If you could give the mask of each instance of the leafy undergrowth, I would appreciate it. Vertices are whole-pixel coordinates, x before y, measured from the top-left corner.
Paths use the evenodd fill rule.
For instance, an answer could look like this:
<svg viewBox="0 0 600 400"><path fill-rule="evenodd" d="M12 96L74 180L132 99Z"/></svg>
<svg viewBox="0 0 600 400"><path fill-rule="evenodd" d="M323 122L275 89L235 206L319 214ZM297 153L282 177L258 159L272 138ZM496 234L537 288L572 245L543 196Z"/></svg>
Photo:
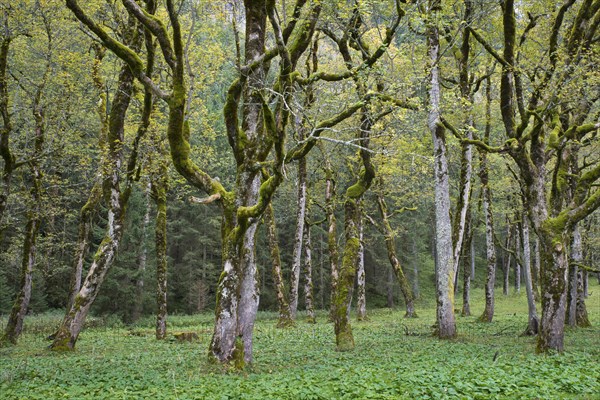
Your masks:
<svg viewBox="0 0 600 400"><path fill-rule="evenodd" d="M81 334L75 353L55 354L45 349L42 318L46 318L46 333L53 329L48 316L30 317L28 330L16 348L0 349L0 399L276 399L597 399L600 390L600 287L593 286L587 303L593 328L567 329L564 354L544 356L535 355L535 338L519 336L526 326L526 306L524 296L497 297L495 322L489 324L477 323L474 317L458 317L459 338L451 341L439 341L430 335L435 313L434 308L418 309L419 319L402 319L402 310L371 310L369 322L353 323L357 349L349 354L334 351L332 324L327 322L325 313L320 313L318 325L300 322L295 329L275 329L275 313L260 314L255 333L255 364L242 373L227 371L205 361L211 333L212 317L208 314L192 317L170 317L172 332L193 331L199 334L198 342L180 343L173 339L159 342L154 339L151 319L130 328L103 325L97 322ZM472 309L478 314L482 309L482 292L475 291Z"/></svg>

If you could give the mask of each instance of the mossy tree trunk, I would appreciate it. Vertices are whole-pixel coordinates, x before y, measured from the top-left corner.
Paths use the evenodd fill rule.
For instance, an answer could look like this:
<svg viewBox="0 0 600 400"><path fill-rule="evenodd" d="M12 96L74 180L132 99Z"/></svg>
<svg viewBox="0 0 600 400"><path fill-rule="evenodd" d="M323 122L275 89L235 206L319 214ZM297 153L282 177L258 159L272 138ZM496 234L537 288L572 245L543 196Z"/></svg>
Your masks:
<svg viewBox="0 0 600 400"><path fill-rule="evenodd" d="M479 157L480 163L479 174L479 178L481 185L481 192L483 212L485 220L486 260L485 301L485 307L483 313L479 318L479 321L486 322L492 322L494 314L495 298L496 264L496 252L494 238L494 228L491 189L489 185L489 167L486 152L479 149ZM485 114L486 120L485 124L484 143L489 144L491 129L491 81L488 77L486 80L486 109ZM503 284L504 290L507 290L507 282L505 278ZM507 246L509 240L510 228L507 233ZM508 270L508 263L503 269Z"/></svg>
<svg viewBox="0 0 600 400"><path fill-rule="evenodd" d="M166 161L162 160L159 166L158 173L151 175L151 194L156 206L155 233L155 241L157 288L156 296L157 304L156 327L155 333L156 339L165 339L167 332L167 280L168 276L167 272L168 268L167 257L167 187L168 171Z"/></svg>
<svg viewBox="0 0 600 400"><path fill-rule="evenodd" d="M452 231L453 237L453 265L455 265L455 293L458 289L458 275L461 255L467 254L466 246L471 210L470 202L472 191L472 145L467 141L473 139L474 126L473 107L473 77L469 74L470 40L471 35L468 29L463 29L460 57L457 52L459 75L460 101L462 106L463 118L462 125L466 141L461 141L461 163L459 191ZM467 25L471 25L473 21L473 5L471 0L464 0L465 9L463 19ZM470 284L466 280L463 289L463 298L468 295ZM468 309L468 302L463 302L463 316L465 311L465 303ZM466 269L463 278L471 275ZM463 267L467 268L468 263L463 263Z"/></svg>
<svg viewBox="0 0 600 400"><path fill-rule="evenodd" d="M269 205L264 214L264 223L267 229L267 236L270 250L272 266L272 275L276 292L279 314L277 327L282 328L293 326L294 322L291 316L288 302L286 298L281 265L281 261L274 214L273 206Z"/></svg>
<svg viewBox="0 0 600 400"><path fill-rule="evenodd" d="M361 321L368 320L366 306L366 278L365 273L364 250L364 227L363 218L360 219L359 234L359 241L360 243L358 259L356 283L357 293L357 320Z"/></svg>
<svg viewBox="0 0 600 400"><path fill-rule="evenodd" d="M454 311L454 283L455 267L453 260L452 227L450 216L450 203L448 165L445 132L445 128L441 121L440 100L440 77L439 64L440 50L438 21L441 4L439 0L430 0L427 30L427 37L429 65L429 79L428 101L429 107L428 126L433 138L435 202L437 268L436 273L436 295L437 305L436 334L441 338L452 338L456 336L456 325Z"/></svg>
<svg viewBox="0 0 600 400"><path fill-rule="evenodd" d="M128 64L124 63L119 74L117 89L110 110L108 122L107 153L103 173L103 190L104 200L108 206L107 217L108 222L103 239L96 252L87 275L71 307L67 310L50 348L58 351L74 349L88 313L117 254L123 233L127 205L136 175L139 143L149 127L152 110L152 92L146 90L142 107L142 117L125 168L123 168L123 146L126 115L129 107L133 90L134 73ZM130 16L123 35L127 44L138 51L143 41L136 19ZM148 66L146 72L151 76L153 67L153 55L152 44L147 42L147 56ZM77 5L69 1L68 6L77 11ZM124 188L120 187L124 180Z"/></svg>
<svg viewBox="0 0 600 400"><path fill-rule="evenodd" d="M81 283L85 259L88 253L90 244L90 237L93 225L93 218L102 200L102 192L103 170L105 166L104 160L100 162L96 172L95 179L92 187L89 192L87 200L83 207L81 208L79 217L78 234L72 266L70 281L70 291L69 300L66 307L67 310L71 308L74 302L75 298L81 287ZM99 118L100 126L98 137L98 146L101 151L103 159L106 150L109 125L107 109L107 97L106 88L101 75L101 64L105 54L106 49L98 43L93 46L95 55L92 71L92 77L99 99L96 109ZM56 334L51 335L52 340Z"/></svg>
<svg viewBox="0 0 600 400"><path fill-rule="evenodd" d="M22 332L24 319L27 313L31 297L32 288L33 270L35 266L36 258L36 241L41 222L42 204L42 173L37 158L41 156L43 140L43 128L44 121L41 110L35 110L36 122L35 147L33 159L30 163L32 178L30 208L27 212L27 223L25 229L21 267L20 288L8 319L3 335L0 339L0 346L7 344L16 344L18 339Z"/></svg>
<svg viewBox="0 0 600 400"><path fill-rule="evenodd" d="M312 252L311 236L310 229L310 225L307 220L303 232L304 265L304 274L305 280L304 284L305 304L307 315L307 323L316 323L316 317L314 307L313 282Z"/></svg>
<svg viewBox="0 0 600 400"><path fill-rule="evenodd" d="M367 96L330 118L317 123L310 138L284 153L284 142L288 121L293 79L301 86L325 78L320 73L312 74L307 80L294 72L296 64L311 42L321 10L320 2L297 2L296 15L283 30L275 11L275 2L271 0L245 1L246 42L244 48L244 65L239 66L240 75L231 85L227 94L224 109L227 136L237 167L235 186L228 192L218 179L213 179L192 161L191 154L189 121L185 118L187 89L185 81L185 58L181 27L175 3L171 0L165 2L168 25L152 14L157 2L150 0L146 2L146 11L134 0L121 0L129 15L144 25L146 36L152 36L159 44L169 71L169 91L163 90L148 73L138 51L118 41L83 11L76 0L66 0L67 6L82 23L116 55L127 63L134 76L158 98L166 102L168 109L167 135L169 140L172 161L177 171L192 185L210 195L204 202L217 201L223 214L222 231L222 254L223 272L218 283L214 331L209 348L209 358L225 363L232 363L241 368L252 359L252 329L258 298L258 289L255 278L254 237L257 221L261 218L273 195L283 178L283 163L301 159L314 147L321 132L345 120L367 104L373 96ZM393 36L393 32L386 35L384 43L360 69L326 76L327 80L339 81L356 76L360 70L372 65L383 55ZM279 71L272 91L262 89L271 59L279 57ZM266 51L267 17L272 28L276 47ZM266 100L274 91L282 96L275 96L273 111Z"/></svg>
<svg viewBox="0 0 600 400"><path fill-rule="evenodd" d="M382 231L385 241L389 261L393 272L400 286L401 292L403 296L406 308L405 318L412 318L417 316L414 307L414 298L410 283L407 278L401 265L396 252L395 233L391 226L389 219L387 205L384 197L381 193L377 193L377 202L380 215L382 222ZM380 176L379 181L379 185L382 189L384 186L383 180Z"/></svg>
<svg viewBox="0 0 600 400"><path fill-rule="evenodd" d="M542 310L537 346L538 352L562 351L564 343L564 327L566 306L568 261L567 251L570 229L600 206L600 192L590 190L600 176L600 164L590 165L583 170L569 170L569 164L577 161L576 155L584 138L599 129L600 125L596 121L586 123L592 115L589 93L568 91L566 83L578 78L582 88L587 86L586 78L593 68L586 55L599 28L600 4L592 0L585 0L576 6L574 1L567 1L554 12L547 44L540 51L550 56L533 69L543 67L544 71L539 80L529 93L526 103L521 76L526 67L515 54L517 50L516 30L517 24L514 0L505 0L502 4L504 43L503 55L498 54L475 29L469 28L483 46L502 66L500 98L500 109L507 139L505 145L497 148L476 144L488 151L507 152L518 167L520 180L531 221L540 241L541 268ZM519 39L519 47L527 40L527 33L536 26L534 17ZM544 110L532 119L533 110ZM520 116L520 123L516 123L516 116Z"/></svg>
<svg viewBox="0 0 600 400"><path fill-rule="evenodd" d="M108 205L108 225L102 242L96 252L93 262L85 279L71 307L67 312L50 347L55 350L73 349L80 333L90 308L95 299L107 273L115 258L122 237L125 212L125 203L121 191L121 177L120 166L122 162L122 145L126 111L128 110L133 84L133 76L126 65L121 68L119 78L118 91L115 95L110 114L108 145L110 150L107 158L106 173L104 181L104 194L105 200Z"/></svg>
<svg viewBox="0 0 600 400"><path fill-rule="evenodd" d="M28 202L27 219L24 236L20 278L20 288L13 305L3 335L0 339L0 347L6 344L16 344L22 332L24 320L28 311L32 290L33 272L36 262L36 241L42 220L43 206L43 172L40 163L43 156L43 145L44 147L46 121L44 115L43 95L52 66L52 48L51 30L46 19L45 26L48 39L48 45L46 57L46 63L43 75L40 81L36 86L32 101L32 111L34 122L34 140L31 158L28 162L31 176L31 186L29 190L31 197ZM4 62L1 58L6 56L1 48L0 53L0 64ZM0 74L5 74L6 65L0 65L0 69L4 68L4 72L0 72ZM6 89L0 87L0 91Z"/></svg>
<svg viewBox="0 0 600 400"><path fill-rule="evenodd" d="M4 165L0 182L0 223L2 222L4 213L8 203L8 198L10 194L12 175L15 165L15 157L10 148L10 136L12 131L11 114L9 108L8 81L7 78L8 56L12 37L3 35L0 45L0 110L3 124L0 130L0 155L4 161Z"/></svg>
<svg viewBox="0 0 600 400"><path fill-rule="evenodd" d="M323 151L325 158L324 166L326 174L325 199L325 209L327 221L327 234L328 252L331 280L330 311L330 317L333 321L335 310L335 301L339 272L339 253L337 241L337 223L335 213L335 181L333 177L333 170L328 159Z"/></svg>

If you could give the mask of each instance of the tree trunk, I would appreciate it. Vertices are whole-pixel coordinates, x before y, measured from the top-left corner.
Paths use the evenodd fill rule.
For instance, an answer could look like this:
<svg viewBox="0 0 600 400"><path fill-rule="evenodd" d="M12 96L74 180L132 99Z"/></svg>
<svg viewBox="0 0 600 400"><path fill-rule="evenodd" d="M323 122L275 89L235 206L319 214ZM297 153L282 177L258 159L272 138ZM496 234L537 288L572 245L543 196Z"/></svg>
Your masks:
<svg viewBox="0 0 600 400"><path fill-rule="evenodd" d="M303 232L305 223L306 209L306 160L303 156L298 162L297 202L296 219L296 225L293 252L291 273L290 296L290 312L293 320L295 320L298 306L299 288L299 282L301 265L302 247Z"/></svg>
<svg viewBox="0 0 600 400"><path fill-rule="evenodd" d="M578 268L578 264L582 264L583 258L581 231L577 224L573 229L571 243L569 269L569 292L567 298L567 320L569 326L574 326L587 327L591 326L587 312L585 302L585 298L583 276L582 268Z"/></svg>
<svg viewBox="0 0 600 400"><path fill-rule="evenodd" d="M532 282L535 302L539 302L541 298L540 295L539 281L540 265L540 246L539 239L536 234L534 244L534 259L532 271L531 273L532 277Z"/></svg>
<svg viewBox="0 0 600 400"><path fill-rule="evenodd" d="M430 0L431 19L427 27L428 52L430 65L429 80L429 107L428 126L433 138L435 186L436 247L437 259L436 297L437 307L436 334L441 338L452 338L456 336L456 327L454 311L454 281L455 266L453 262L452 227L450 216L450 205L449 186L448 163L446 154L445 129L441 121L440 100L439 66L438 62L440 45L439 44L439 32L435 21L440 5L438 0Z"/></svg>
<svg viewBox="0 0 600 400"><path fill-rule="evenodd" d="M138 320L141 316L143 311L144 295L144 276L146 268L147 256L147 248L146 244L147 238L147 229L150 222L150 198L151 184L148 182L145 194L146 200L146 209L142 223L142 231L138 251L136 276L135 285L135 296L131 318L132 323Z"/></svg>
<svg viewBox="0 0 600 400"><path fill-rule="evenodd" d="M366 286L364 258L364 225L361 217L359 228L359 251L357 271L357 320L361 321L368 320L366 306Z"/></svg>
<svg viewBox="0 0 600 400"><path fill-rule="evenodd" d="M419 256L416 245L416 241L413 235L411 240L412 244L412 250L413 262L412 260L413 270L412 289L414 298L418 300L420 292L419 289Z"/></svg>
<svg viewBox="0 0 600 400"><path fill-rule="evenodd" d="M43 108L41 102L42 93L45 86L50 68L49 54L43 79L37 88L33 103L33 115L35 123L33 158L29 161L32 183L30 190L31 200L27 214L28 219L26 224L21 267L20 289L10 313L4 334L0 339L0 347L6 344L16 344L18 339L22 332L24 319L29 307L32 289L33 269L35 265L36 247L36 241L42 218L42 172L39 159L42 155L45 136L45 122Z"/></svg>
<svg viewBox="0 0 600 400"><path fill-rule="evenodd" d="M305 304L307 315L307 323L316 323L316 318L314 309L312 269L312 250L310 229L310 225L307 223L303 230L304 252L304 269L305 283L304 287L305 299Z"/></svg>
<svg viewBox="0 0 600 400"><path fill-rule="evenodd" d="M470 226L472 217L468 216L467 221L468 230L464 241L463 254L463 304L461 312L462 316L471 316L470 301L471 273L471 265L473 248L472 245L473 234L472 229ZM467 257L467 248L470 254L470 257Z"/></svg>
<svg viewBox="0 0 600 400"><path fill-rule="evenodd" d="M109 148L107 158L106 174L104 182L104 189L108 211L108 223L104 238L97 251L86 278L71 307L67 312L50 347L54 350L73 350L89 310L97 295L106 275L116 256L122 236L126 205L130 189L126 189L122 194L120 186L121 181L122 147L126 112L129 106L133 85L133 76L128 66L124 65L120 71L118 89L113 100L110 116L108 144Z"/></svg>
<svg viewBox="0 0 600 400"><path fill-rule="evenodd" d="M157 279L157 293L156 295L157 305L156 326L155 335L158 340L166 338L167 330L167 270L168 266L167 261L167 192L167 166L165 161L161 162L158 176L153 176L151 180L151 189L153 198L157 209L155 231L156 269Z"/></svg>
<svg viewBox="0 0 600 400"><path fill-rule="evenodd" d="M89 193L87 201L80 212L77 243L73 260L70 282L70 296L65 310L69 310L73 305L75 298L81 287L81 283L85 259L89 251L90 239L93 223L93 217L97 210L102 198L102 192L103 170L105 166L104 153L101 157L102 160L96 171L96 179ZM109 126L109 122L107 114L107 96L106 89L101 74L101 65L105 52L105 48L98 44L94 46L95 56L92 72L92 79L98 95L100 99L97 105L96 111L98 115L100 123L100 129L98 137L98 144L103 154L106 148ZM55 333L49 338L53 339L57 333Z"/></svg>
<svg viewBox="0 0 600 400"><path fill-rule="evenodd" d="M330 319L333 320L335 315L335 302L337 287L339 273L338 269L339 253L337 242L337 224L335 214L335 182L331 165L322 146L321 151L325 158L324 166L326 177L325 210L327 221L327 232L328 256L330 268L331 282L330 305Z"/></svg>
<svg viewBox="0 0 600 400"><path fill-rule="evenodd" d="M257 274L256 255L256 240L257 222L252 222L248 228L244 236L242 251L241 265L242 277L240 284L240 296L238 314L237 331L237 335L241 340L243 344L243 348L244 362L247 364L252 362L253 358L253 330L259 303L260 294ZM258 195L258 185L256 185L256 195Z"/></svg>
<svg viewBox="0 0 600 400"><path fill-rule="evenodd" d="M394 275L393 266L388 269L386 290L387 294L387 308L391 308L390 309L394 308L394 287L395 279L396 279Z"/></svg>
<svg viewBox="0 0 600 400"><path fill-rule="evenodd" d="M2 116L3 125L0 131L0 155L4 161L4 165L0 182L0 223L2 223L4 213L8 203L8 198L10 194L12 174L15 167L15 158L10 149L10 135L12 131L12 126L10 118L8 88L7 71L9 50L12 37L8 36L3 36L0 46L0 112Z"/></svg>
<svg viewBox="0 0 600 400"><path fill-rule="evenodd" d="M506 256L506 261L504 265L503 272L503 294L508 297L510 284L509 281L510 273L510 269L512 261L512 253L508 252L505 252ZM511 246L512 236L512 227L508 223L507 228L506 247L507 249Z"/></svg>
<svg viewBox="0 0 600 400"><path fill-rule="evenodd" d="M529 236L529 220L526 212L522 212L522 221L521 225L522 229L522 241L524 270L528 308L528 325L524 333L527 335L535 335L538 333L539 323L539 319L537 313L532 282L530 245Z"/></svg>
<svg viewBox="0 0 600 400"><path fill-rule="evenodd" d="M405 302L406 308L405 318L412 318L417 317L414 308L414 296L407 278L406 277L397 256L395 246L395 234L389 222L386 202L382 194L378 192L377 196L377 200L379 212L382 219L382 224L388 257L391 266L400 286L403 297ZM380 180L382 188L384 182Z"/></svg>
<svg viewBox="0 0 600 400"><path fill-rule="evenodd" d="M483 322L492 322L494 314L495 298L496 262L496 255L494 239L494 229L491 190L489 186L489 170L486 151L479 151L480 163L479 176L482 188L482 194L483 212L485 220L486 244L486 271L485 294L485 309L479 320ZM486 123L484 140L488 143L491 130L491 83L489 77L486 81ZM504 269L505 270L504 289L506 295L508 290L507 273L509 264L507 263ZM507 233L507 244L510 239L510 227Z"/></svg>
<svg viewBox="0 0 600 400"><path fill-rule="evenodd" d="M266 210L263 218L267 229L267 236L271 255L272 269L272 274L277 297L279 312L277 327L282 328L293 326L294 322L291 316L288 302L285 296L285 291L282 274L281 261L273 209L272 205L269 205Z"/></svg>
<svg viewBox="0 0 600 400"><path fill-rule="evenodd" d="M515 245L514 250L516 255L515 259L514 282L515 293L520 293L521 283L521 275L522 275L521 271L522 265L521 266L522 254L522 244L520 230L520 226L518 223L515 229Z"/></svg>

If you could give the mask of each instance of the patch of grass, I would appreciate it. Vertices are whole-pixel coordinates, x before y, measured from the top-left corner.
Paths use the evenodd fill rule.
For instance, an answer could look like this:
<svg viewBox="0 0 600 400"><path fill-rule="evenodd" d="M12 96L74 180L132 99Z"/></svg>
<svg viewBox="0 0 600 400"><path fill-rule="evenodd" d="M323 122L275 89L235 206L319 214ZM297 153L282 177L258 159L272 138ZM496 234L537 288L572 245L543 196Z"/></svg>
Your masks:
<svg viewBox="0 0 600 400"><path fill-rule="evenodd" d="M567 329L564 354L544 356L535 355L535 338L519 336L528 323L525 295L497 296L495 321L489 325L475 321L483 306L483 292L473 291L473 317L458 317L459 338L451 341L440 341L431 336L435 313L433 308L418 308L419 319L403 319L403 310L378 309L369 311L370 322L353 322L357 349L350 353L335 352L333 328L325 312L318 313L318 324L298 323L296 329L276 329L275 313L260 313L255 332L255 364L242 373L234 373L208 363L206 355L212 330L212 314L170 317L170 331L192 331L198 333L199 339L191 343L172 340L156 341L153 337L153 319L142 320L134 328L96 326L81 333L75 353L56 354L46 350L44 325L56 319L45 316L28 318L27 324L37 328L27 330L17 347L0 349L0 399L13 399L332 399L596 399L600 388L600 286L591 286L592 296L586 301L593 328Z"/></svg>

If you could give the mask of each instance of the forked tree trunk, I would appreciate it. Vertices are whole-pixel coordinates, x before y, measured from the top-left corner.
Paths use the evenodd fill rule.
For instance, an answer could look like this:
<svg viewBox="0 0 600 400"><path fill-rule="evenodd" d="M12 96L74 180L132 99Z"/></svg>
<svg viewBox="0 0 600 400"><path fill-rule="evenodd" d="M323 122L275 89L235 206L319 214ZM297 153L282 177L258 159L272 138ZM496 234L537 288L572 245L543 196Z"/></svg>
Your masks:
<svg viewBox="0 0 600 400"><path fill-rule="evenodd" d="M90 191L85 205L81 208L79 220L78 235L72 267L70 282L70 294L66 309L69 310L73 305L75 298L81 287L81 283L84 264L89 250L91 233L93 224L93 218L102 200L102 192L103 168L105 168L104 153L106 149L108 134L107 95L105 86L101 74L101 65L106 49L97 43L94 47L95 57L92 72L92 79L96 88L99 99L96 110L100 123L100 129L98 137L98 145L102 152L101 161L97 169L94 183ZM53 339L56 333L50 336Z"/></svg>
<svg viewBox="0 0 600 400"><path fill-rule="evenodd" d="M267 237L271 256L272 268L272 275L276 292L279 312L277 327L282 328L293 326L294 322L291 316L288 302L285 295L285 289L283 281L280 254L276 229L276 226L273 209L273 205L269 205L265 211L264 217L264 222L267 229Z"/></svg>
<svg viewBox="0 0 600 400"><path fill-rule="evenodd" d="M439 60L440 54L439 33L436 18L441 5L439 0L430 0L430 19L427 28L427 36L429 63L429 90L428 97L429 105L428 126L433 138L435 202L437 267L436 280L436 298L437 302L436 333L440 338L452 338L456 336L456 325L454 311L454 281L455 266L453 262L452 229L450 217L449 172L446 152L445 129L441 121L440 104Z"/></svg>
<svg viewBox="0 0 600 400"><path fill-rule="evenodd" d="M121 181L122 147L126 112L129 106L133 85L133 76L128 66L124 65L121 70L119 78L118 90L114 98L110 114L107 163L107 170L104 183L105 196L108 207L108 222L104 238L97 251L86 278L71 307L67 312L50 347L54 350L66 350L74 348L90 308L96 297L107 273L114 260L122 238L126 204L129 196L130 189L126 189L122 194L120 186Z"/></svg>
<svg viewBox="0 0 600 400"><path fill-rule="evenodd" d="M313 272L312 263L312 249L310 229L310 226L307 222L303 230L304 252L304 269L305 283L304 287L305 301L305 306L307 314L307 323L316 323L316 319L314 307L313 285L312 270Z"/></svg>
<svg viewBox="0 0 600 400"><path fill-rule="evenodd" d="M522 212L522 223L521 225L522 229L523 257L525 281L528 306L528 325L524 333L527 335L535 335L538 333L539 325L539 319L537 313L533 289L531 269L531 257L529 235L529 220L526 212Z"/></svg>

